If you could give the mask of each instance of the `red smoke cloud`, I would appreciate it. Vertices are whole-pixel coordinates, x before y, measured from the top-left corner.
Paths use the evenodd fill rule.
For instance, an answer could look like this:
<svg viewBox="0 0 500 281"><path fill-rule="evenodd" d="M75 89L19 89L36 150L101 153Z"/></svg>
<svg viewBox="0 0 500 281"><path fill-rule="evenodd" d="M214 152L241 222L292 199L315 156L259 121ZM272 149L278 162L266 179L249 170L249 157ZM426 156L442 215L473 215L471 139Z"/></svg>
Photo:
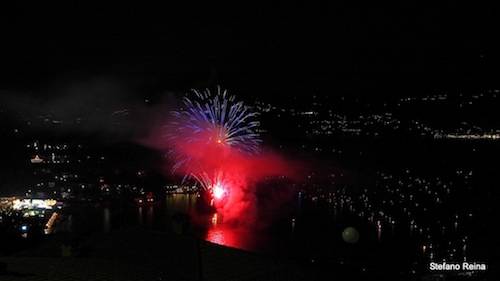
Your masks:
<svg viewBox="0 0 500 281"><path fill-rule="evenodd" d="M294 177L294 169L292 165L281 157L271 152L263 152L256 154L249 154L240 151L210 134L202 135L198 134L194 137L190 136L177 136L174 141L170 141L170 146L179 158L188 159L174 171L182 175L191 174L201 177L203 175L213 183L206 187L211 191L216 188L212 203L225 222L236 222L253 223L256 210L256 200L255 189L257 183L269 177L280 176Z"/></svg>

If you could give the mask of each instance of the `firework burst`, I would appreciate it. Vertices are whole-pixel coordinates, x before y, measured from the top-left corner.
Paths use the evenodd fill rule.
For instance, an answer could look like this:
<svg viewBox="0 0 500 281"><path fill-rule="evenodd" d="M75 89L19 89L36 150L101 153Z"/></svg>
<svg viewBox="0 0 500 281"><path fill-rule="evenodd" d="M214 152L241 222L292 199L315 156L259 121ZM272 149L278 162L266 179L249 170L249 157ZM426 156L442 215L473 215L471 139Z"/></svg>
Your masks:
<svg viewBox="0 0 500 281"><path fill-rule="evenodd" d="M218 86L216 94L207 89L204 91L192 90L192 94L184 97L183 102L184 108L180 111L174 111L173 113L176 124L181 133L185 133L191 137L190 141L199 141L200 137L210 137L205 141L210 141L222 144L226 144L241 151L252 153L257 152L261 141L257 129L260 124L256 119L258 113L252 111L240 101L235 101L235 97L228 94L227 90L223 90Z"/></svg>
<svg viewBox="0 0 500 281"><path fill-rule="evenodd" d="M215 93L207 89L203 91L194 90L183 98L183 106L181 110L172 112L173 118L170 123L168 136L169 140L174 146L170 153L174 159L173 171L183 170L186 177L195 178L206 190L211 191L216 186L223 186L224 182L225 171L219 168L213 168L220 166L218 161L223 161L224 155L235 152L247 154L254 154L258 153L261 141L258 131L260 124L257 119L258 113L254 112L242 102L237 100L225 90L218 87ZM206 169L206 160L199 161L199 158L207 155L218 155L210 169ZM203 162L204 167L200 166L200 162ZM196 151L191 150L195 147Z"/></svg>

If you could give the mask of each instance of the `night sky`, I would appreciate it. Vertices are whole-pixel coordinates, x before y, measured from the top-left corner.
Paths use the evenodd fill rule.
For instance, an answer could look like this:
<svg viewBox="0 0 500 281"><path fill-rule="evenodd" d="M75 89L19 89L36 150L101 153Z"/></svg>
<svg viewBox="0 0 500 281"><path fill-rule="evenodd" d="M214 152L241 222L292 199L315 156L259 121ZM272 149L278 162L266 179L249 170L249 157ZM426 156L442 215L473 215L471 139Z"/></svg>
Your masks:
<svg viewBox="0 0 500 281"><path fill-rule="evenodd" d="M498 198L498 163L500 131L500 46L499 42L500 12L493 7L473 2L437 1L423 8L419 1L396 4L379 1L371 4L337 1L322 5L305 2L281 1L273 3L189 4L179 1L154 5L136 1L91 4L87 1L67 1L55 4L40 1L36 4L10 3L0 5L0 156L0 195L24 194L28 188L43 190L62 173L79 175L52 186L62 191L74 183L73 194L91 194L96 202L115 195L113 188L122 184L138 192L136 186L164 194L166 184L181 182L182 175L172 174L171 147L166 147L169 134L184 135L177 127L164 126L172 120L172 110L182 110L181 98L191 89L214 89L219 85L258 113L264 152L270 151L302 169L294 176L305 180L292 188L298 190L297 226L301 227L302 200L338 200L364 213L362 221L381 213L378 224L394 211L394 216L385 222L394 230L416 217L421 235L401 240L394 235L394 249L365 248L378 266L384 256L406 263L418 247L433 245L440 251L448 251L469 236L472 254L482 263L490 246L493 198ZM303 252L308 268L325 267L325 272L337 269L328 255L340 253L321 244L335 236L342 242L329 205L324 217L312 214L302 231L307 234L296 245L314 245ZM200 174L217 159L236 175L232 181L248 180L242 170L258 181L283 163L265 159L266 166L255 160L244 166L240 157L223 157L232 147L206 151L204 146L190 148L182 138L176 140L185 151L196 151ZM274 190L263 196L245 186L239 193L252 197L241 201L265 213L274 213L261 206L276 204ZM349 258L357 256L349 253L338 264L351 268ZM288 247L280 236L275 250ZM437 191L447 205L438 208ZM208 173L226 172L216 164ZM399 274L399 270L384 264L383 269ZM94 188L81 191L81 182ZM436 212L436 217L428 215L427 206ZM278 223L289 229L287 218ZM322 222L332 223L329 231ZM296 173L284 166L287 174ZM102 188L109 183L112 191ZM449 227L445 236L442 225ZM343 197L353 190L353 197ZM59 150L58 144L70 147Z"/></svg>
<svg viewBox="0 0 500 281"><path fill-rule="evenodd" d="M134 92L144 94L167 90L178 90L222 84L229 88L235 88L244 94L280 97L292 95L310 95L311 91L320 91L329 94L357 93L363 95L399 95L410 92L418 93L421 89L495 86L498 69L494 66L500 61L496 43L498 19L494 8L483 6L458 5L451 1L424 8L410 3L397 6L381 3L374 5L355 5L349 1L337 1L327 6L307 4L291 4L284 0L281 4L249 5L217 5L155 6L136 2L90 5L85 1L71 3L18 7L5 7L1 8L2 70L0 80L3 90L15 90L51 98L53 90L63 84L94 77L112 77L126 83Z"/></svg>

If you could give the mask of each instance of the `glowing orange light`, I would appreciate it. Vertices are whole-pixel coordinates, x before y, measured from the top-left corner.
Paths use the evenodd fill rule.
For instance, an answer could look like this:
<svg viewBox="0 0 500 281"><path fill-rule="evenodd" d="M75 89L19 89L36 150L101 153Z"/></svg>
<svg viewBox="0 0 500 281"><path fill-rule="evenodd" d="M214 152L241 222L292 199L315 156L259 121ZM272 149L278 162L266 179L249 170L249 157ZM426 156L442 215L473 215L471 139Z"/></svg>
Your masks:
<svg viewBox="0 0 500 281"><path fill-rule="evenodd" d="M213 213L215 214L213 215L211 220L213 225L216 225L218 221L218 215L217 213Z"/></svg>

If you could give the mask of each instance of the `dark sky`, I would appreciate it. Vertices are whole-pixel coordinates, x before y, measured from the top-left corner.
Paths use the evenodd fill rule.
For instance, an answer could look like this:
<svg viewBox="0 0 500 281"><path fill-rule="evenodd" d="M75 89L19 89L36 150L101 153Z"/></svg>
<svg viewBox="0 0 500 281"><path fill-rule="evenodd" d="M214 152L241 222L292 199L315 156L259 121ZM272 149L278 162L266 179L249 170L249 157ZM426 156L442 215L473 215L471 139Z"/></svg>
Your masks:
<svg viewBox="0 0 500 281"><path fill-rule="evenodd" d="M409 3L397 6L381 3L368 6L347 1L336 1L326 6L307 4L291 4L283 0L281 4L218 5L154 6L137 1L112 4L88 5L86 0L49 6L45 3L23 7L5 7L1 8L2 62L1 88L31 91L50 97L50 89L60 83L101 75L117 77L143 91L172 90L220 84L249 93L259 92L284 96L290 93L309 95L311 91L320 90L336 94L347 90L378 95L438 87L472 87L495 86L498 75L499 51L496 43L498 20L496 10L491 7L468 4L462 6L451 1L438 1L429 7Z"/></svg>

